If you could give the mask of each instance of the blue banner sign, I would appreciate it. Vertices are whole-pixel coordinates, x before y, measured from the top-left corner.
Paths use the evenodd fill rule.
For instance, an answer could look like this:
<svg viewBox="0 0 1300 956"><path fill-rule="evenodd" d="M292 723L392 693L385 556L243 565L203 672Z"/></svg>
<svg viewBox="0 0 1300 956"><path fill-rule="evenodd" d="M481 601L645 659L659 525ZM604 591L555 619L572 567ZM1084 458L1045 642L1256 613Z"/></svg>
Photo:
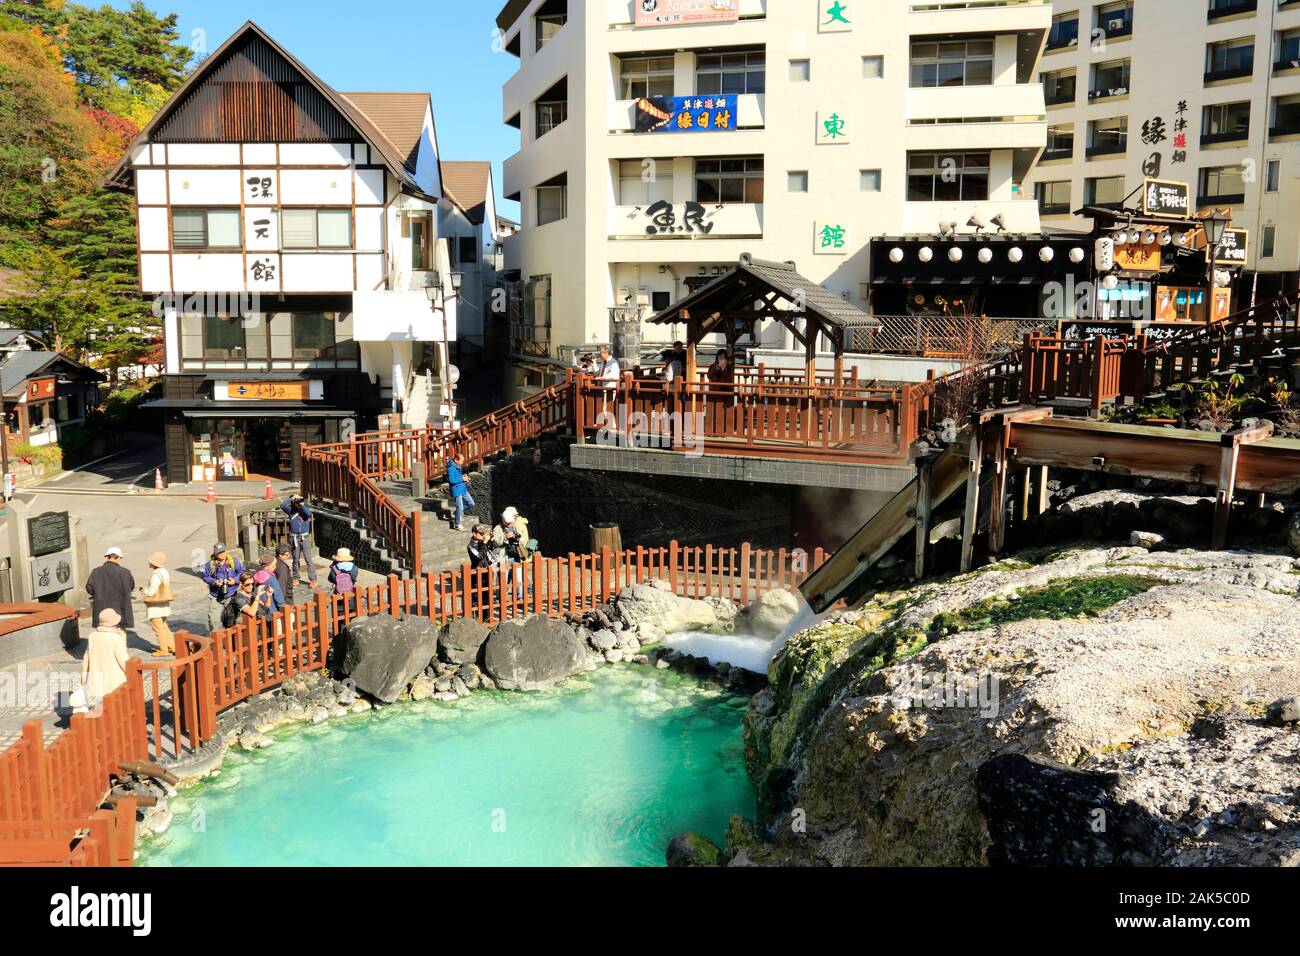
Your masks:
<svg viewBox="0 0 1300 956"><path fill-rule="evenodd" d="M636 104L636 132L687 132L732 131L738 129L737 120L738 95L733 94L720 95L671 97L659 96L639 99Z"/></svg>

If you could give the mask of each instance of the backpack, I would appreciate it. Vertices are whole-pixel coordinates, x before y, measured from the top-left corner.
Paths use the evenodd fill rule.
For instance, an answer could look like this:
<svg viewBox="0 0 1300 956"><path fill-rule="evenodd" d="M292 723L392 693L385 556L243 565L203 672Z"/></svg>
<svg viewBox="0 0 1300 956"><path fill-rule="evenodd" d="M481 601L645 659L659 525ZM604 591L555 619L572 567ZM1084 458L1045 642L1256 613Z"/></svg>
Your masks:
<svg viewBox="0 0 1300 956"><path fill-rule="evenodd" d="M235 626L239 622L241 608L237 604L239 595L238 592L223 604L221 614L221 623L223 628L230 628Z"/></svg>
<svg viewBox="0 0 1300 956"><path fill-rule="evenodd" d="M354 591L354 582L351 573L340 568L335 568L335 574L334 587L335 593L348 593Z"/></svg>

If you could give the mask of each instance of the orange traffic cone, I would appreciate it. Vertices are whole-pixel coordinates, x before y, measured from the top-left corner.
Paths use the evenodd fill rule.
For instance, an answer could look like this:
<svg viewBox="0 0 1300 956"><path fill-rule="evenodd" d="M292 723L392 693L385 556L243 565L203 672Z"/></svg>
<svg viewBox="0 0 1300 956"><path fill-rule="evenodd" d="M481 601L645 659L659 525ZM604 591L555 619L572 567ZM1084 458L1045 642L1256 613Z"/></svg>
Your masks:
<svg viewBox="0 0 1300 956"><path fill-rule="evenodd" d="M210 479L207 484L207 491L205 501L210 504L215 503L215 497L214 482Z"/></svg>
<svg viewBox="0 0 1300 956"><path fill-rule="evenodd" d="M165 491L167 486L162 477L161 474L160 468L155 468L155 478L154 491Z"/></svg>
<svg viewBox="0 0 1300 956"><path fill-rule="evenodd" d="M268 476L265 483L264 500L275 500L276 496L272 487L271 481Z"/></svg>

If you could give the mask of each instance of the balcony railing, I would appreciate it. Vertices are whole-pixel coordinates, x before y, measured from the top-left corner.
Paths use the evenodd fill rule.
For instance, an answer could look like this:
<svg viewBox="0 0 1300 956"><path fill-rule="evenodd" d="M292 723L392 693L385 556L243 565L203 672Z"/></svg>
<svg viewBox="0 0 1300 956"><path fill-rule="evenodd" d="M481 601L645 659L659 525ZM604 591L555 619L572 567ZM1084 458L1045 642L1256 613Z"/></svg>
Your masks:
<svg viewBox="0 0 1300 956"><path fill-rule="evenodd" d="M1248 127L1239 129L1216 133L1205 133L1201 135L1200 142L1202 146L1206 146L1233 142L1246 141L1249 137Z"/></svg>
<svg viewBox="0 0 1300 956"><path fill-rule="evenodd" d="M1071 212L1071 208L1069 203L1056 203L1052 204L1040 204L1040 216L1046 216L1063 215Z"/></svg>
<svg viewBox="0 0 1300 956"><path fill-rule="evenodd" d="M1226 80L1249 77L1253 74L1253 63L1246 65L1207 71L1204 75L1203 80L1205 84Z"/></svg>
<svg viewBox="0 0 1300 956"><path fill-rule="evenodd" d="M1110 87L1105 87L1094 89L1090 89L1088 95L1090 101L1108 98L1128 95L1129 89L1127 85L1122 86Z"/></svg>
<svg viewBox="0 0 1300 956"><path fill-rule="evenodd" d="M1274 126L1269 129L1269 134L1270 138L1276 138L1284 136L1296 135L1300 135L1300 120L1294 120Z"/></svg>
<svg viewBox="0 0 1300 956"><path fill-rule="evenodd" d="M1049 36L1046 45L1047 52L1074 47L1077 47L1079 40L1076 27L1076 32L1072 35L1061 35Z"/></svg>
<svg viewBox="0 0 1300 956"><path fill-rule="evenodd" d="M1212 22L1219 19L1255 11L1258 5L1257 0L1219 0L1210 4L1207 14L1207 21Z"/></svg>
<svg viewBox="0 0 1300 956"><path fill-rule="evenodd" d="M1073 104L1076 99L1076 91L1072 90L1068 93L1047 93L1045 97L1045 105L1052 106L1067 104Z"/></svg>
<svg viewBox="0 0 1300 956"><path fill-rule="evenodd" d="M1074 151L1072 146L1067 148L1049 149L1042 154L1041 161L1043 162L1072 159Z"/></svg>
<svg viewBox="0 0 1300 956"><path fill-rule="evenodd" d="M1244 193L1228 194L1198 195L1197 201L1198 207L1239 205L1244 203L1245 199Z"/></svg>
<svg viewBox="0 0 1300 956"><path fill-rule="evenodd" d="M1126 153L1126 142L1113 142L1098 144L1087 147L1086 152L1087 158L1110 155L1122 155Z"/></svg>

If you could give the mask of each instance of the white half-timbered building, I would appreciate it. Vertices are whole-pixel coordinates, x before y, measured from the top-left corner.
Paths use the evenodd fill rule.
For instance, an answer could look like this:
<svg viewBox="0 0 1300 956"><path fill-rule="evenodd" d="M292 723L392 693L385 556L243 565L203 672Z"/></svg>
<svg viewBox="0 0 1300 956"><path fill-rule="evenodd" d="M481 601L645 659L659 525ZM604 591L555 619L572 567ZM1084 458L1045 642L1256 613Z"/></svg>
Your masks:
<svg viewBox="0 0 1300 956"><path fill-rule="evenodd" d="M141 291L154 298L166 330L164 393L168 470L173 482L299 475L298 445L328 441L381 424L422 425L456 418L449 372L457 331L459 274L453 273L454 255L439 228L455 206L444 188L431 100L427 93L341 93L332 89L252 22L248 22L207 59L148 124L108 181L136 198Z"/></svg>

